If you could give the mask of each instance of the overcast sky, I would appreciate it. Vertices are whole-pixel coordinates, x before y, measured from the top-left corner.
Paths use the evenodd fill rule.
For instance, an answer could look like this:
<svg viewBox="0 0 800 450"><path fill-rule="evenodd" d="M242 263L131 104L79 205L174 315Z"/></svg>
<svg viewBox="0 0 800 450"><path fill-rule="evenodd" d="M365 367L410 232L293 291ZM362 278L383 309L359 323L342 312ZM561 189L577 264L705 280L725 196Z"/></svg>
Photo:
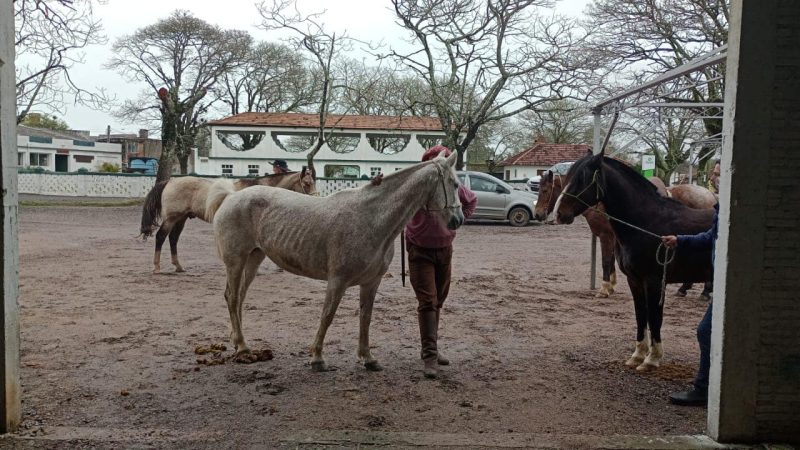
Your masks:
<svg viewBox="0 0 800 450"><path fill-rule="evenodd" d="M103 65L111 58L110 47L117 37L130 34L167 16L175 9L189 10L197 17L223 28L248 30L256 40L273 40L277 37L256 27L261 22L255 6L255 0L200 1L194 0L107 0L106 4L96 5L95 16L101 21L109 41L106 46L94 46L86 50L86 63L73 69L73 79L78 80L79 85L86 88L101 87L116 95L119 100L134 98L143 87L127 83L116 72L104 69ZM403 30L394 23L394 17L387 0L298 0L302 13L308 13L326 10L323 20L328 31L346 32L352 37L375 42L382 40L389 44L401 38ZM107 111L97 111L79 106L69 106L63 118L73 129L90 130L92 135L105 134L107 124L112 127L112 133L136 132L142 125L120 122ZM557 0L556 12L575 17L580 15L590 0Z"/></svg>

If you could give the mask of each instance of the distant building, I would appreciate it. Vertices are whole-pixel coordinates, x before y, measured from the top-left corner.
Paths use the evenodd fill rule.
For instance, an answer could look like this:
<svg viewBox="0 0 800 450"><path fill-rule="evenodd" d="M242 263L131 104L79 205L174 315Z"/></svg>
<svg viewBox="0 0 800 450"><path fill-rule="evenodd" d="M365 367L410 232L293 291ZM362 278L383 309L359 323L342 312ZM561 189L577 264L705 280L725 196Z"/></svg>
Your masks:
<svg viewBox="0 0 800 450"><path fill-rule="evenodd" d="M358 178L391 172L419 163L425 149L442 142L444 136L439 119L431 117L329 115L327 121L330 137L313 160L319 177ZM211 135L211 144L208 156L195 156L195 166L197 174L242 176L272 173L270 163L276 159L284 159L291 170L299 170L308 163L306 156L313 146L320 117L315 114L283 113L249 113L236 115L208 123Z"/></svg>
<svg viewBox="0 0 800 450"><path fill-rule="evenodd" d="M100 143L90 140L83 134L64 132L18 125L17 130L18 167L31 168L40 167L46 170L54 172L74 172L82 168L92 171L98 171L103 163L121 165L121 149L120 144L112 143Z"/></svg>
<svg viewBox="0 0 800 450"><path fill-rule="evenodd" d="M533 145L496 164L499 170L503 170L504 180L517 180L529 178L540 175L556 163L571 161L575 161L585 156L593 148L586 144L557 144L547 143L544 138L540 136L536 140Z"/></svg>
<svg viewBox="0 0 800 450"><path fill-rule="evenodd" d="M146 129L140 129L138 135L133 133L125 134L110 134L91 137L96 142L104 142L120 144L121 150L122 168L127 168L129 164L129 157L141 157L160 158L162 151L162 143L160 139L155 139L149 138L149 131Z"/></svg>

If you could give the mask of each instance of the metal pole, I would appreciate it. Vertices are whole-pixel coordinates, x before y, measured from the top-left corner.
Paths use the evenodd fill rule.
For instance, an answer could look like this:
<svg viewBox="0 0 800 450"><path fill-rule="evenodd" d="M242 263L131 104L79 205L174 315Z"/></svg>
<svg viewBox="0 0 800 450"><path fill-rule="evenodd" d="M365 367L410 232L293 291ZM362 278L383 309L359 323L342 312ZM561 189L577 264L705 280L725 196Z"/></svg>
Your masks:
<svg viewBox="0 0 800 450"><path fill-rule="evenodd" d="M594 154L598 154L601 150L602 141L601 132L601 118L599 109L595 109L593 112L594 120L593 151ZM590 289L596 289L596 277L597 257L597 253L596 249L597 245L597 237L593 234L591 238L590 260L591 258L590 273Z"/></svg>

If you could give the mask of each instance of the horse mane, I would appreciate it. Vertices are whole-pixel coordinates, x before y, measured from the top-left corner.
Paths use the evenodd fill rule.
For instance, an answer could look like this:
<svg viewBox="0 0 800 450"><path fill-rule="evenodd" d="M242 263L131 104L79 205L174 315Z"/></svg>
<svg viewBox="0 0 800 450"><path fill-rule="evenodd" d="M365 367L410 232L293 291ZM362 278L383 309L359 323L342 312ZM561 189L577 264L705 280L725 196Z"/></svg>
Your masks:
<svg viewBox="0 0 800 450"><path fill-rule="evenodd" d="M664 198L659 194L656 186L632 168L623 162L615 158L608 157L604 157L603 162L611 166L632 182L640 191L649 193L658 198Z"/></svg>

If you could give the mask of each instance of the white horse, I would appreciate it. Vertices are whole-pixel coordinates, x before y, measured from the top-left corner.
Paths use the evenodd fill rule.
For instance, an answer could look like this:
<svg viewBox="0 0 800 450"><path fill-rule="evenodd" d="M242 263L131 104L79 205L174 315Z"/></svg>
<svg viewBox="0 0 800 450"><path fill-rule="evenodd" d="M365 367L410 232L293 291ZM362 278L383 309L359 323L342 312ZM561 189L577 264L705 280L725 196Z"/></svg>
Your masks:
<svg viewBox="0 0 800 450"><path fill-rule="evenodd" d="M206 206L207 219L213 218L213 226L218 252L226 267L227 277L225 296L231 319L232 331L231 338L236 348L238 361L250 362L253 358L241 331L242 307L248 288L264 258L268 257L280 267L294 274L327 281L327 290L319 328L311 348L312 357L311 366L314 371L328 371L323 356L323 341L346 288L360 285L360 327L358 355L368 371L383 370L370 353L369 328L374 299L379 285L393 257L395 239L414 213L423 208L437 213L450 230L458 228L464 220L457 191L459 183L454 168L456 153L447 158L440 157L385 176L380 184L341 191L326 197L305 196L288 190L256 186L235 193L228 180L219 180L210 189Z"/></svg>

